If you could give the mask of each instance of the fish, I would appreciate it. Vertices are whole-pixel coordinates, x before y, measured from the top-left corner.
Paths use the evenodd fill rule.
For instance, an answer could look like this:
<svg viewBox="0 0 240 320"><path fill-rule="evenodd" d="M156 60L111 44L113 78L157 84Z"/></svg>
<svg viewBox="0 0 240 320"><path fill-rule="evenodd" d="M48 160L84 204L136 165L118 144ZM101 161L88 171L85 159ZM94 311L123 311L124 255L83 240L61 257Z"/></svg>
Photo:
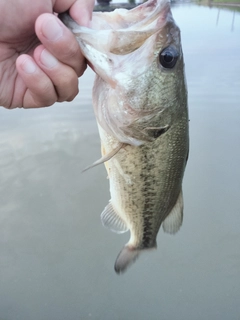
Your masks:
<svg viewBox="0 0 240 320"><path fill-rule="evenodd" d="M96 74L93 90L93 105L97 121L101 143L102 158L93 165L104 162L109 180L111 199L101 214L101 219L104 226L117 233L122 233L130 231L130 239L118 255L114 266L116 273L123 273L138 257L141 252L153 249L157 247L156 239L161 225L164 232L175 234L182 225L183 217L183 202L182 183L189 152L189 127L187 91L180 31L173 18L169 1L165 0L150 0L130 10L124 9L116 9L112 12L94 12L90 28L80 26L66 14L61 16L62 21L74 34L87 61Z"/></svg>

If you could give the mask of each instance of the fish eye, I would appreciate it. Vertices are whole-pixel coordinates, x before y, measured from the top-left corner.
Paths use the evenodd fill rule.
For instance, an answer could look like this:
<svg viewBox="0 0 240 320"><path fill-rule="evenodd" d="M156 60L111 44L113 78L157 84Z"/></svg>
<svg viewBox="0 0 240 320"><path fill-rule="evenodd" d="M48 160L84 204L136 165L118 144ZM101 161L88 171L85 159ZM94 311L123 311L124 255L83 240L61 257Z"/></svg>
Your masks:
<svg viewBox="0 0 240 320"><path fill-rule="evenodd" d="M173 47L169 46L161 51L159 55L159 60L161 65L165 68L166 68L170 69L174 67L177 61L179 56L179 52Z"/></svg>

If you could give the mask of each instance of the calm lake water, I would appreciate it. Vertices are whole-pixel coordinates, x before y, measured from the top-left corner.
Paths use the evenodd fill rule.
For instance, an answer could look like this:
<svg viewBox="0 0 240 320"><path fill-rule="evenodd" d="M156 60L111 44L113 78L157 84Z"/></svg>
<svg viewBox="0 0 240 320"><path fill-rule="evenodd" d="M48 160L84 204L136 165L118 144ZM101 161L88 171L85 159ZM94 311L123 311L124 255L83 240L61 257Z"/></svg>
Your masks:
<svg viewBox="0 0 240 320"><path fill-rule="evenodd" d="M189 319L240 320L240 117L240 13L225 9L201 7L191 3L173 7L174 17L181 29L189 93L191 150L183 185L185 204L183 227L174 237L160 231L158 237L158 250L144 255L122 276L116 275L113 268L115 259L119 251L129 238L129 234L116 235L101 226L100 213L109 200L109 189L104 166L99 166L83 174L81 170L100 157L99 137L91 104L92 71L87 71L80 81L80 94L72 103L57 104L50 108L38 110L0 110L0 320L82 320L86 319L107 320L158 320L184 320Z"/></svg>

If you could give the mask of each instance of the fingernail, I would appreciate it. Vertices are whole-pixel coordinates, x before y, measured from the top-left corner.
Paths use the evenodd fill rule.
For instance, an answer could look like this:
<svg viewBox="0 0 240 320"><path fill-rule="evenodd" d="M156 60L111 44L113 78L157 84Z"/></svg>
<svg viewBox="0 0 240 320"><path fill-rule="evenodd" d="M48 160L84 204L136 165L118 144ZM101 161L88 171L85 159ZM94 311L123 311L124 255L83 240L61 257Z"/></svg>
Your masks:
<svg viewBox="0 0 240 320"><path fill-rule="evenodd" d="M44 66L48 68L52 68L56 66L58 62L58 60L51 54L45 49L44 49L41 54L40 59Z"/></svg>
<svg viewBox="0 0 240 320"><path fill-rule="evenodd" d="M86 11L87 12L83 12L81 16L81 18L79 18L79 21L80 25L84 26L89 27L90 19L88 12Z"/></svg>
<svg viewBox="0 0 240 320"><path fill-rule="evenodd" d="M31 74L35 72L36 70L36 66L30 59L26 59L22 64L22 68L25 73Z"/></svg>
<svg viewBox="0 0 240 320"><path fill-rule="evenodd" d="M44 23L42 28L43 34L47 39L51 41L55 41L59 39L63 34L63 30L60 24L57 20L56 22L56 18L52 17L45 23Z"/></svg>
<svg viewBox="0 0 240 320"><path fill-rule="evenodd" d="M90 13L86 10L82 9L81 12L81 16L78 16L73 18L79 25L87 27L90 27L91 23L91 18Z"/></svg>

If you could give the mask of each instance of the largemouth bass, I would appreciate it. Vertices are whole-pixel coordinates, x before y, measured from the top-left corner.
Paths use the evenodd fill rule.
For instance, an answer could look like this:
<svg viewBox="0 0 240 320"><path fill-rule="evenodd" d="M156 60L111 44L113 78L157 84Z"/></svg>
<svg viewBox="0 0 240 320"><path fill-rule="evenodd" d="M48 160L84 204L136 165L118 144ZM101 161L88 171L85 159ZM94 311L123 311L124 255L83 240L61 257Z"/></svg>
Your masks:
<svg viewBox="0 0 240 320"><path fill-rule="evenodd" d="M91 29L77 25L67 14L61 17L63 21L72 31L76 37L83 53L96 74L95 83L93 89L93 104L97 120L101 141L101 146L103 158L98 162L104 162L109 178L111 199L101 215L103 225L116 232L121 233L130 230L130 239L119 254L115 263L115 271L120 274L134 261L142 250L156 248L156 239L161 223L164 231L173 234L179 230L183 219L183 208L182 181L187 160L189 147L187 96L184 72L184 64L180 36L180 31L173 19L168 0L150 0L145 3L129 11L125 9L118 9L110 13L93 13Z"/></svg>

